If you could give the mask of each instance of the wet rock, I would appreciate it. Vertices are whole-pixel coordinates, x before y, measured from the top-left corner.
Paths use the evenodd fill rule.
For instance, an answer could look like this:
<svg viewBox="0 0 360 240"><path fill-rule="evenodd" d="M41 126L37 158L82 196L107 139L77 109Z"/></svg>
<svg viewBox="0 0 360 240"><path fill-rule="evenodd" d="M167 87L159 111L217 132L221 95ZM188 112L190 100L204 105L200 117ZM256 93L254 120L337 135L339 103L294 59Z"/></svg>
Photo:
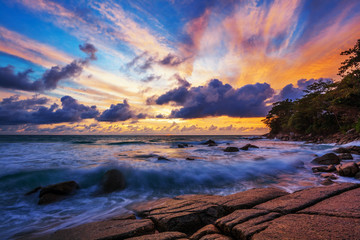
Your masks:
<svg viewBox="0 0 360 240"><path fill-rule="evenodd" d="M239 148L235 147L226 147L226 149L224 149L224 152L238 152L239 150Z"/></svg>
<svg viewBox="0 0 360 240"><path fill-rule="evenodd" d="M316 164L325 165L334 164L338 164L340 163L340 159L336 154L332 153L328 153L320 157L318 157L311 161L312 163Z"/></svg>
<svg viewBox="0 0 360 240"><path fill-rule="evenodd" d="M329 178L327 178L320 183L320 184L325 186L332 185L334 182Z"/></svg>
<svg viewBox="0 0 360 240"><path fill-rule="evenodd" d="M332 172L336 171L336 169L335 165L331 164L333 165L323 166L321 166L313 167L312 170L314 173L319 172Z"/></svg>
<svg viewBox="0 0 360 240"><path fill-rule="evenodd" d="M38 187L37 187L28 192L24 194L25 196L30 195L37 192L43 188L40 186Z"/></svg>
<svg viewBox="0 0 360 240"><path fill-rule="evenodd" d="M353 155L352 157L351 153L343 153L339 155L339 158L342 160L352 160L353 159Z"/></svg>
<svg viewBox="0 0 360 240"><path fill-rule="evenodd" d="M257 161L262 161L266 160L266 158L261 156L257 157L255 157L254 160Z"/></svg>
<svg viewBox="0 0 360 240"><path fill-rule="evenodd" d="M157 160L160 161L171 161L169 159L163 156L159 156Z"/></svg>
<svg viewBox="0 0 360 240"><path fill-rule="evenodd" d="M344 147L339 148L336 150L334 151L337 153L347 153L358 154L359 156L360 152L360 146L348 146L350 147L342 148Z"/></svg>
<svg viewBox="0 0 360 240"><path fill-rule="evenodd" d="M360 233L360 228L358 227L360 223L360 219L346 218L333 217L318 215L294 214L290 214L273 220L267 228L259 233L255 234L252 238L254 240L263 240L296 239L311 239L315 240L326 239L343 239L352 240L359 239Z"/></svg>
<svg viewBox="0 0 360 240"><path fill-rule="evenodd" d="M360 188L356 188L356 189L348 191L333 197L324 200L310 207L300 211L300 213L315 214L328 215L341 217L345 217L360 218Z"/></svg>
<svg viewBox="0 0 360 240"><path fill-rule="evenodd" d="M112 170L108 170L104 175L101 182L101 187L103 192L106 193L110 193L115 191L122 190L126 187L126 184L125 179L123 175L119 170L115 169L110 169Z"/></svg>
<svg viewBox="0 0 360 240"><path fill-rule="evenodd" d="M81 225L77 227L66 229L60 230L53 233L40 239L57 240L84 239L82 240L101 239L124 239L154 233L155 231L154 225L152 221L148 219L143 219L139 220L135 219L128 219L126 220L112 220L97 222L90 223Z"/></svg>
<svg viewBox="0 0 360 240"><path fill-rule="evenodd" d="M336 166L336 169L339 175L342 176L352 177L355 176L356 173L359 172L359 168L357 164L354 162L349 162L351 163L347 163L341 164Z"/></svg>
<svg viewBox="0 0 360 240"><path fill-rule="evenodd" d="M191 160L195 160L195 159L191 157L187 157L186 160L193 161Z"/></svg>
<svg viewBox="0 0 360 240"><path fill-rule="evenodd" d="M198 240L202 238L203 236L213 234L219 234L220 232L215 225L211 224L208 225L200 229L196 232L190 237L190 240Z"/></svg>
<svg viewBox="0 0 360 240"><path fill-rule="evenodd" d="M350 153L350 150L346 148L341 147L337 149L333 152L340 153Z"/></svg>
<svg viewBox="0 0 360 240"><path fill-rule="evenodd" d="M146 235L140 236L138 237L128 238L125 240L170 240L185 239L183 238L187 239L187 235L183 233L179 232L161 232L163 233L158 233Z"/></svg>
<svg viewBox="0 0 360 240"><path fill-rule="evenodd" d="M356 179L360 179L360 170L359 172L355 174L354 178Z"/></svg>
<svg viewBox="0 0 360 240"><path fill-rule="evenodd" d="M260 147L251 144L247 144L239 149L244 150L248 150L250 148L258 148Z"/></svg>
<svg viewBox="0 0 360 240"><path fill-rule="evenodd" d="M324 178L335 179L339 178L338 177L331 173L322 173L320 176Z"/></svg>
<svg viewBox="0 0 360 240"><path fill-rule="evenodd" d="M185 143L181 144L178 144L178 148L184 148L189 147L189 145Z"/></svg>
<svg viewBox="0 0 360 240"><path fill-rule="evenodd" d="M79 185L74 181L66 181L68 182L63 182L52 185L49 185L45 187L41 188L39 195L39 199L38 203L39 205L52 203L58 201L60 201L75 193L78 188L79 190Z"/></svg>
<svg viewBox="0 0 360 240"><path fill-rule="evenodd" d="M205 145L212 146L217 146L216 142L210 139L205 142L201 144Z"/></svg>
<svg viewBox="0 0 360 240"><path fill-rule="evenodd" d="M261 204L254 207L255 209L259 209L284 213L289 213L304 209L306 207L312 205L325 199L338 194L358 187L358 184L350 183L343 183L339 184L334 184L330 186L326 186L301 190L288 195L283 196L266 202Z"/></svg>

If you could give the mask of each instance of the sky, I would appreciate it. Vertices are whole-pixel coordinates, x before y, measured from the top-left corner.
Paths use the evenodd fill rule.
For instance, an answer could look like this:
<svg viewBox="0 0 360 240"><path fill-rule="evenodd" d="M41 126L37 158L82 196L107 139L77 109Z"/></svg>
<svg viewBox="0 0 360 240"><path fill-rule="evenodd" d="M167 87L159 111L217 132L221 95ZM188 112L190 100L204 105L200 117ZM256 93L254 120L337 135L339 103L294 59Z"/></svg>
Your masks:
<svg viewBox="0 0 360 240"><path fill-rule="evenodd" d="M276 101L300 98L307 86L321 79L339 81L338 69L345 56L340 56L341 52L353 46L360 37L360 2L356 0L189 0L121 0L117 1L83 0L0 0L0 134L243 134L252 135L265 133L269 131L261 121Z"/></svg>

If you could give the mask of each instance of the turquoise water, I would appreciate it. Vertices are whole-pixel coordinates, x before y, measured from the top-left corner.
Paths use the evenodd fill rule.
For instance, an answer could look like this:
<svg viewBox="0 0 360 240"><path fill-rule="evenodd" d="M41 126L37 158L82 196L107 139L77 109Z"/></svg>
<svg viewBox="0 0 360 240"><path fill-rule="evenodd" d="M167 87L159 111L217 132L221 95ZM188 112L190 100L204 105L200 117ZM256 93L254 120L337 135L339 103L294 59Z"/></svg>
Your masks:
<svg viewBox="0 0 360 240"><path fill-rule="evenodd" d="M224 195L257 187L276 186L291 191L321 184L321 179L312 173L310 161L317 155L321 155L334 149L335 145L317 145L300 142L285 142L240 136L0 136L0 162L2 170L0 174L0 230L3 238L16 238L33 234L47 232L91 221L103 219L127 211L126 206L131 203L168 196L193 193L219 194ZM27 196L23 195L34 188L69 180L76 180L81 187L77 194L63 201L41 206L37 205L38 193ZM127 188L122 191L101 195L97 194L102 175L112 167L122 171L126 178ZM241 147L248 143L256 145L260 148L228 154L223 151L227 146ZM211 147L200 144L209 139L215 140L219 146ZM193 147L183 148L176 147L183 142ZM159 155L165 157L169 160L158 160ZM342 177L339 181L354 181ZM187 156L196 160L186 161Z"/></svg>

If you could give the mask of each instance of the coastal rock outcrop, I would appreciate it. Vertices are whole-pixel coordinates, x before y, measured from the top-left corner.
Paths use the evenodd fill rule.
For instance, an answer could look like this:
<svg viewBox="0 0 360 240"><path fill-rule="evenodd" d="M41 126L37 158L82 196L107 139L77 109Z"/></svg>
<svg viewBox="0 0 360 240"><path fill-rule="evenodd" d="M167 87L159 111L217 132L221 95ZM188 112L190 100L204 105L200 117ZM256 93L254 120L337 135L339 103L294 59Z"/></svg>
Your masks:
<svg viewBox="0 0 360 240"><path fill-rule="evenodd" d="M343 154L339 154L339 158L342 160L352 160L353 159L353 155L352 157L351 153L341 153Z"/></svg>
<svg viewBox="0 0 360 240"><path fill-rule="evenodd" d="M239 150L239 148L235 147L228 147L224 149L224 152L238 152Z"/></svg>
<svg viewBox="0 0 360 240"><path fill-rule="evenodd" d="M334 164L338 164L340 163L340 159L336 154L332 153L328 153L320 157L318 157L312 160L311 162L315 164L325 165Z"/></svg>
<svg viewBox="0 0 360 240"><path fill-rule="evenodd" d="M359 168L357 164L354 162L351 162L342 164L336 166L337 171L340 176L344 176L351 177L355 176L358 171L359 173Z"/></svg>
<svg viewBox="0 0 360 240"><path fill-rule="evenodd" d="M101 188L102 192L106 193L110 193L116 191L124 189L126 186L125 178L124 176L119 170L115 169L110 169L112 170L108 170L104 175L101 181Z"/></svg>
<svg viewBox="0 0 360 240"><path fill-rule="evenodd" d="M45 186L47 187L42 187L39 194L39 199L38 203L39 205L52 203L58 201L62 200L71 195L75 193L78 188L79 190L79 184L74 181L66 181L68 182L63 182L51 185Z"/></svg>
<svg viewBox="0 0 360 240"><path fill-rule="evenodd" d="M260 147L251 144L247 144L245 145L239 149L243 150L248 150L250 148L258 148Z"/></svg>
<svg viewBox="0 0 360 240"><path fill-rule="evenodd" d="M217 146L216 142L210 139L205 142L201 144L205 145L212 146Z"/></svg>
<svg viewBox="0 0 360 240"><path fill-rule="evenodd" d="M146 219L135 219L133 215L118 216L106 221L89 223L67 229L59 230L49 235L36 238L39 239L117 239L140 240L170 240L181 239L200 240L263 239L275 240L280 239L337 239L358 240L360 235L360 204L360 185L352 183L333 183L332 185L305 189L290 194L275 188L253 189L226 196L206 195L184 195L171 198L164 198L148 202L132 204L128 207L137 213L137 218L142 217Z"/></svg>

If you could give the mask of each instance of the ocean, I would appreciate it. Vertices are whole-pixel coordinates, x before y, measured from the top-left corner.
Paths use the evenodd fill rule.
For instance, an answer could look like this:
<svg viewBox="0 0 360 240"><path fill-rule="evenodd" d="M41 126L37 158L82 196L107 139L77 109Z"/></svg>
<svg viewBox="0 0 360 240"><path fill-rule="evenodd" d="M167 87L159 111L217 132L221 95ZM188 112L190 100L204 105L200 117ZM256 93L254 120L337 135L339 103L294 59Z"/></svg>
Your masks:
<svg viewBox="0 0 360 240"><path fill-rule="evenodd" d="M291 192L313 186L318 186L323 179L312 173L310 161L317 156L330 152L339 147L332 144L311 144L307 143L264 139L256 136L102 136L18 136L0 136L0 162L1 166L0 177L0 232L3 239L14 239L35 234L42 234L92 221L104 219L127 212L126 206L132 203L164 197L172 197L183 194L213 194L226 195L253 188L266 187L278 187ZM38 193L27 196L24 194L38 186L44 186L70 180L78 181L80 188L76 194L62 201L46 205L38 205ZM127 186L125 190L106 194L98 194L100 181L105 172L110 169L118 169L124 174ZM251 148L247 151L229 153L222 151L229 146L241 147L250 143L260 148ZM214 140L219 145L211 147L201 144L210 139ZM351 178L340 177L337 181L360 182ZM179 148L177 144L189 144L187 148ZM360 156L354 155L355 160L360 161ZM160 155L168 160L159 160ZM346 145L359 145L358 142ZM190 158L195 160L185 160Z"/></svg>

